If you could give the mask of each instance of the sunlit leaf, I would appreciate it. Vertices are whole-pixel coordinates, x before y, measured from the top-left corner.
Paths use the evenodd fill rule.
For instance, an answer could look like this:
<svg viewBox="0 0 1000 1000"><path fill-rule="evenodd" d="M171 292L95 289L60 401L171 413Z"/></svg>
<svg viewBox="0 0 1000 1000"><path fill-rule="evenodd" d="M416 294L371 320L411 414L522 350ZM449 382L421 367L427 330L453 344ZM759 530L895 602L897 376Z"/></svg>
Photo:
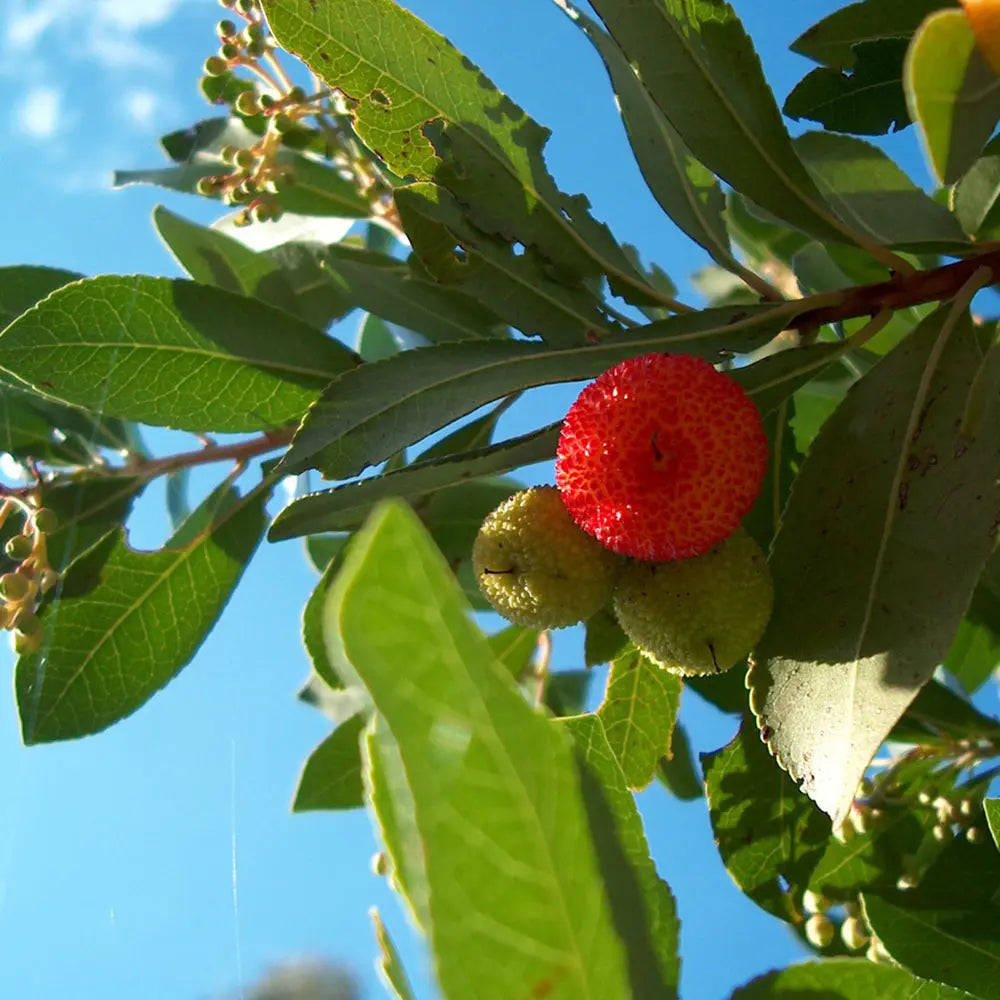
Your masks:
<svg viewBox="0 0 1000 1000"><path fill-rule="evenodd" d="M363 806L363 794L359 740L365 725L365 717L359 714L338 726L309 756L299 778L292 804L293 811L354 809Z"/></svg>

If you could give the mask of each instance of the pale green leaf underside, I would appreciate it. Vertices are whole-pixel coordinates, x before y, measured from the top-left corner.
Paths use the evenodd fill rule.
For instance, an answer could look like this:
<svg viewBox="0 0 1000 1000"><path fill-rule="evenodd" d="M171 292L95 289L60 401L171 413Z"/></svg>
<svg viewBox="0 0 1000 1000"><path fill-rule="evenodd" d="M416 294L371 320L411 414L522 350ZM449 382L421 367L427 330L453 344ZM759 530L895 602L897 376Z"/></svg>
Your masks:
<svg viewBox="0 0 1000 1000"><path fill-rule="evenodd" d="M1000 458L995 416L985 421L979 439L963 440L958 431L967 395L981 358L967 313L951 323L943 306L860 381L822 428L794 485L771 556L776 595L774 614L749 677L752 705L773 752L813 799L836 820L845 815L862 774L884 738L946 652L992 545L1000 506L995 477Z"/></svg>

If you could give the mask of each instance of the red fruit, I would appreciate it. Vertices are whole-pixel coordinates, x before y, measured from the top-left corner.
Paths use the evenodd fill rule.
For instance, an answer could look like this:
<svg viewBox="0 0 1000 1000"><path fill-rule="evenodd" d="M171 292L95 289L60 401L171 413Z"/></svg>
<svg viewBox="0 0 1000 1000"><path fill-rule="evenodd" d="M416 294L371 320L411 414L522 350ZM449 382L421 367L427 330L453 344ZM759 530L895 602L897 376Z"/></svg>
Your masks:
<svg viewBox="0 0 1000 1000"><path fill-rule="evenodd" d="M568 510L578 525L614 552L649 561L668 561L701 555L732 534L757 498L767 466L767 443L758 409L737 382L696 356L654 353L626 360L605 372L583 390L564 419L557 452L556 480Z"/></svg>

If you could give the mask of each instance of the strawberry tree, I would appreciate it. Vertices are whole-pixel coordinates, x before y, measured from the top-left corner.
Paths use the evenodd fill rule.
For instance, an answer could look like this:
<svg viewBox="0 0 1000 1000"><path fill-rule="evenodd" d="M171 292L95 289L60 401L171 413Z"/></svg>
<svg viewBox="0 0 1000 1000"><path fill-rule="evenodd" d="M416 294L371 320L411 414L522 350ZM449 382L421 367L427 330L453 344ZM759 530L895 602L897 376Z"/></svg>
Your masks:
<svg viewBox="0 0 1000 1000"><path fill-rule="evenodd" d="M295 799L298 809L370 809L383 840L385 869L426 938L443 996L456 999L673 997L678 992L678 914L669 887L657 876L632 793L685 768L687 793L705 796L721 857L739 888L816 952L816 959L748 982L733 1000L794 996L995 998L1000 980L1000 803L990 795L1000 752L1000 722L973 704L1000 663L1000 357L992 287L1000 283L1000 5L993 0L861 0L832 13L791 44L815 64L779 108L750 39L724 0L591 0L592 13L555 0L566 15L566 44L591 43L606 71L643 178L663 213L712 258L704 301L683 301L661 264L645 261L593 216L585 198L563 193L544 162L545 131L445 39L392 0L227 0L202 92L214 111L190 127L162 137L168 165L119 175L119 183L154 183L216 201L228 229L199 225L161 208L156 229L190 278L88 276L33 265L0 270L0 394L6 450L22 477L2 487L0 621L16 647L15 700L28 745L95 734L142 707L192 659L261 543L305 538L322 575L301 621L312 666L308 695L340 721L307 761ZM613 443L640 439L644 461L677 472L687 442L636 431L650 413L666 412L713 445L709 464L698 468L696 516L724 517L707 549L666 555L678 587L656 584L641 552L611 556L519 471L555 459L564 413L508 433L535 414L531 389L585 381L653 357L689 373L624 419L616 409L605 483L592 468L588 497L619 474ZM598 565L593 591L568 618L586 618L586 668L609 664L605 690L587 701L562 682L549 659L566 619L536 617L497 630L475 578L498 605L539 571L559 600L573 604L572 573L548 551L529 562L499 562L511 509L532 531L531 557L577 532L569 566ZM683 592L681 619L710 618L739 663L682 677L648 640L626 636L637 617L656 641ZM698 774L676 719L687 686L734 717L730 744L702 756ZM159 551L133 550L125 528L134 501L152 482L168 481L176 531ZM935 190L925 191L871 137L913 128L925 153ZM629 532L676 538L678 508L647 489ZM184 473L198 465L219 468L218 487L191 512L182 503ZM155 455L143 443L141 425L192 434L191 447ZM381 923L376 926L387 981L398 998L413 995ZM741 579L754 576L756 624L742 638ZM748 407L756 430L742 438L723 429L734 407ZM719 406L707 394L719 371L739 393ZM271 516L279 482L295 482L296 497ZM350 236L331 240L329 220L356 219ZM268 248L251 250L241 232L265 228ZM360 338L349 343L342 319L363 314Z"/></svg>

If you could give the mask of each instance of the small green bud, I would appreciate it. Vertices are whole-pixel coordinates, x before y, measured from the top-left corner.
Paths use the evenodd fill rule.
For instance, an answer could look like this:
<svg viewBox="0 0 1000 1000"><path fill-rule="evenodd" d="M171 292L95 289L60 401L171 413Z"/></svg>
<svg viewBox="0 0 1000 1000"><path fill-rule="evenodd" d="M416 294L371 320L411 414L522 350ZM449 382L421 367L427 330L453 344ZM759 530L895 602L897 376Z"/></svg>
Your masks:
<svg viewBox="0 0 1000 1000"><path fill-rule="evenodd" d="M6 601L17 602L27 598L32 588L31 578L22 572L12 572L0 576L0 594Z"/></svg>
<svg viewBox="0 0 1000 1000"><path fill-rule="evenodd" d="M262 40L255 40L246 46L246 52L249 57L256 59L258 59L264 55L267 50L266 43Z"/></svg>
<svg viewBox="0 0 1000 1000"><path fill-rule="evenodd" d="M221 38L230 38L236 35L238 28L232 20L224 19L219 21L216 27L217 34Z"/></svg>
<svg viewBox="0 0 1000 1000"><path fill-rule="evenodd" d="M840 932L843 943L850 951L856 951L866 946L870 942L870 937L866 932L863 922L858 917L847 917L841 926Z"/></svg>
<svg viewBox="0 0 1000 1000"><path fill-rule="evenodd" d="M203 72L210 77L220 77L225 75L230 70L226 61L221 56L215 55L206 59L203 68Z"/></svg>
<svg viewBox="0 0 1000 1000"><path fill-rule="evenodd" d="M814 914L808 918L804 926L804 932L807 940L817 949L825 949L832 943L835 931L832 921L825 914Z"/></svg>
<svg viewBox="0 0 1000 1000"><path fill-rule="evenodd" d="M234 157L234 165L242 170L249 170L256 162L257 157L248 149L239 149Z"/></svg>
<svg viewBox="0 0 1000 1000"><path fill-rule="evenodd" d="M919 793L918 798L918 803L922 805L928 805L932 802L932 797L930 793L925 790Z"/></svg>
<svg viewBox="0 0 1000 1000"><path fill-rule="evenodd" d="M963 798L959 804L959 811L962 816L966 817L970 817L978 811L977 803L968 798Z"/></svg>
<svg viewBox="0 0 1000 1000"><path fill-rule="evenodd" d="M287 101L291 103L300 103L305 101L307 95L304 89L300 86L294 86L289 92L286 98Z"/></svg>
<svg viewBox="0 0 1000 1000"><path fill-rule="evenodd" d="M275 103L275 98L270 94L265 93L260 95L259 102L262 109L267 110L273 107Z"/></svg>
<svg viewBox="0 0 1000 1000"><path fill-rule="evenodd" d="M241 51L239 46L230 42L225 42L220 48L219 55L228 62L239 58Z"/></svg>
<svg viewBox="0 0 1000 1000"><path fill-rule="evenodd" d="M218 0L219 4L225 9L232 9L235 5L235 0Z"/></svg>
<svg viewBox="0 0 1000 1000"><path fill-rule="evenodd" d="M214 177L203 177L198 180L195 187L198 194L205 196L212 196L218 193L219 188L217 182Z"/></svg>
<svg viewBox="0 0 1000 1000"><path fill-rule="evenodd" d="M849 917L859 917L861 913L861 908L858 902L853 900L843 903L845 914Z"/></svg>
<svg viewBox="0 0 1000 1000"><path fill-rule="evenodd" d="M294 121L287 115L283 113L279 113L271 119L272 126L277 133L284 135L291 131L294 127Z"/></svg>
<svg viewBox="0 0 1000 1000"><path fill-rule="evenodd" d="M876 938L872 938L865 955L866 959L875 964L891 964L892 960L882 943Z"/></svg>
<svg viewBox="0 0 1000 1000"><path fill-rule="evenodd" d="M41 643L41 633L30 634L26 634L19 632L15 632L14 637L14 650L16 654L20 656L29 654L35 651Z"/></svg>
<svg viewBox="0 0 1000 1000"><path fill-rule="evenodd" d="M901 891L908 891L916 888L918 884L918 879L916 875L908 872L903 874L897 879L896 888Z"/></svg>
<svg viewBox="0 0 1000 1000"><path fill-rule="evenodd" d="M30 557L34 548L34 539L32 535L28 534L19 534L9 539L5 546L5 553L12 560L16 562L21 562Z"/></svg>
<svg viewBox="0 0 1000 1000"><path fill-rule="evenodd" d="M378 851L372 856L371 863L371 869L372 873L378 876L384 876L388 874L389 868L389 861L384 851Z"/></svg>
<svg viewBox="0 0 1000 1000"><path fill-rule="evenodd" d="M965 836L968 843L976 845L986 843L986 835L982 828L974 826L969 826L965 832Z"/></svg>
<svg viewBox="0 0 1000 1000"><path fill-rule="evenodd" d="M239 228L245 227L251 224L252 220L250 213L246 210L236 215L233 219L233 225Z"/></svg>
<svg viewBox="0 0 1000 1000"><path fill-rule="evenodd" d="M250 16L256 13L258 6L255 0L236 0L235 9L244 16Z"/></svg>
<svg viewBox="0 0 1000 1000"><path fill-rule="evenodd" d="M802 905L805 912L809 914L817 914L824 913L830 908L831 904L830 900L823 895L812 890L806 890L803 894Z"/></svg>
<svg viewBox="0 0 1000 1000"><path fill-rule="evenodd" d="M39 589L42 593L46 593L54 587L59 582L60 574L56 571L50 568L45 568L41 573L39 577Z"/></svg>
<svg viewBox="0 0 1000 1000"><path fill-rule="evenodd" d="M34 523L36 530L44 534L50 534L56 531L59 526L59 519L55 512L48 508L38 508L34 515Z"/></svg>
<svg viewBox="0 0 1000 1000"><path fill-rule="evenodd" d="M954 834L950 824L936 824L932 829L932 835L937 842L945 843L953 839Z"/></svg>
<svg viewBox="0 0 1000 1000"><path fill-rule="evenodd" d="M234 104L234 108L239 114L250 117L260 114L260 108L252 91L245 91L239 94Z"/></svg>
<svg viewBox="0 0 1000 1000"><path fill-rule="evenodd" d="M240 151L238 147L231 145L225 145L219 150L219 155L223 162L230 165L234 163L236 155Z"/></svg>

